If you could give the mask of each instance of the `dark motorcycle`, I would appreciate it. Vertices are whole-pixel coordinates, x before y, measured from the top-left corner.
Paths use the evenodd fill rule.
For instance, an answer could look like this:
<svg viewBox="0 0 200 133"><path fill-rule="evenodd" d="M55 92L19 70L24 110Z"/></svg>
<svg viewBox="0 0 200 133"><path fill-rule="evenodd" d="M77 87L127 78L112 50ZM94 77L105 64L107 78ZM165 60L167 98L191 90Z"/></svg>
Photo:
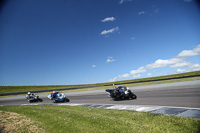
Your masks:
<svg viewBox="0 0 200 133"><path fill-rule="evenodd" d="M120 86L115 89L108 89L104 90L110 95L107 95L115 100L121 100L128 99L126 100L131 99L137 99L137 97L133 92L132 93L130 89L124 86Z"/></svg>

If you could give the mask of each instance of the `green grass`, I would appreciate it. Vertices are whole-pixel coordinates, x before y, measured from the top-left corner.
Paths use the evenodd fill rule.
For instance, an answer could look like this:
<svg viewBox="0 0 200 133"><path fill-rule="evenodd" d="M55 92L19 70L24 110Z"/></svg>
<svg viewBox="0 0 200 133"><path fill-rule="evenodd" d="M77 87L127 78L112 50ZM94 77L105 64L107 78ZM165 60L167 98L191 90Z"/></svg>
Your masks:
<svg viewBox="0 0 200 133"><path fill-rule="evenodd" d="M0 93L16 92L31 91L46 90L53 89L51 90L55 89L70 88L78 87L89 86L93 86L91 85L51 85L47 86L0 86Z"/></svg>
<svg viewBox="0 0 200 133"><path fill-rule="evenodd" d="M119 132L125 133L142 132L140 133L147 132L151 132L156 133L165 132L192 133L196 133L200 131L200 120L196 119L180 117L171 116L158 114L146 113L131 111L108 110L99 108L85 107L55 106L57 105L40 105L34 106L29 105L25 106L1 106L0 109L1 110L9 112L14 112L24 116L34 121L34 126L38 127L46 132L52 133L59 132L57 133L68 132L79 132L83 133L88 132L94 133Z"/></svg>
<svg viewBox="0 0 200 133"><path fill-rule="evenodd" d="M52 89L52 90L56 89L69 88L80 87L87 86L102 85L115 84L119 84L119 83L123 85L123 84L130 87L131 86L139 86L143 85L158 84L165 83L178 82L185 81L196 80L200 80L200 76L196 77L187 78L179 79L166 80L160 81L147 82L139 83L127 84L125 83L134 82L138 82L152 80L159 79L163 79L177 77L187 76L194 75L200 75L200 71L194 71L196 72L192 72L186 73L178 74L163 76L147 78L139 79L127 80L114 82L104 83L93 84L75 85L58 85L40 86L0 86L0 93L17 92L30 91L47 90ZM94 90L101 89L112 88L112 86L107 86L105 87L100 87L88 88L73 90L68 91L68 92L77 91Z"/></svg>

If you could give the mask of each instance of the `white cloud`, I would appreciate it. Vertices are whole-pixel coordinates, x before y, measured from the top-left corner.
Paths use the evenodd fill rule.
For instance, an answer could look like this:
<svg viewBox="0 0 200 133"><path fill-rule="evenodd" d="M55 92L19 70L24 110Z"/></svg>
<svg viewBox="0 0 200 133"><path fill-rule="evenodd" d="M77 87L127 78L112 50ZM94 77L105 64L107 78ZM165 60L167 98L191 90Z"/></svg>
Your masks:
<svg viewBox="0 0 200 133"><path fill-rule="evenodd" d="M135 40L135 37L131 37L132 40Z"/></svg>
<svg viewBox="0 0 200 133"><path fill-rule="evenodd" d="M148 77L152 77L152 73L148 73L147 75Z"/></svg>
<svg viewBox="0 0 200 133"><path fill-rule="evenodd" d="M106 61L107 63L114 62L116 60L114 59L107 59Z"/></svg>
<svg viewBox="0 0 200 133"><path fill-rule="evenodd" d="M120 0L119 4L121 4L125 2L125 1L129 1L129 2L133 0Z"/></svg>
<svg viewBox="0 0 200 133"><path fill-rule="evenodd" d="M122 75L118 75L118 78L127 78L131 76L130 74L124 74Z"/></svg>
<svg viewBox="0 0 200 133"><path fill-rule="evenodd" d="M105 30L101 32L101 35L105 35L111 33L112 33L119 30L119 27L117 27L107 30Z"/></svg>
<svg viewBox="0 0 200 133"><path fill-rule="evenodd" d="M200 52L200 44L196 46L197 47L192 50L195 52Z"/></svg>
<svg viewBox="0 0 200 133"><path fill-rule="evenodd" d="M136 70L133 70L129 73L131 74L127 74L119 75L118 76L114 78L109 80L108 82L112 82L118 80L119 79L131 77L132 74L133 76L133 78L137 78L141 76L141 75L137 73L142 73L146 72L146 69L144 67L140 67L140 68Z"/></svg>
<svg viewBox="0 0 200 133"><path fill-rule="evenodd" d="M147 70L148 69L152 69L165 67L169 65L173 65L178 63L176 62L181 62L182 60L183 59L175 58L171 58L173 59L165 60L159 59L154 62L154 63L146 65Z"/></svg>
<svg viewBox="0 0 200 133"><path fill-rule="evenodd" d="M97 67L95 66L97 65L92 65L93 68Z"/></svg>
<svg viewBox="0 0 200 133"><path fill-rule="evenodd" d="M116 60L112 58L114 57L107 57L109 58L105 61L108 63L116 61Z"/></svg>
<svg viewBox="0 0 200 133"><path fill-rule="evenodd" d="M178 54L179 57L183 57L192 56L198 55L198 52L194 52L193 50L183 50L182 52Z"/></svg>
<svg viewBox="0 0 200 133"><path fill-rule="evenodd" d="M154 63L146 65L145 67L146 69L150 69L161 68L169 66L169 67L174 68L189 67L193 64L190 62L185 61L183 58L173 58L171 59L165 60L159 59L154 62Z"/></svg>
<svg viewBox="0 0 200 133"><path fill-rule="evenodd" d="M103 20L101 20L102 22L113 21L116 19L113 17L108 17Z"/></svg>
<svg viewBox="0 0 200 133"><path fill-rule="evenodd" d="M147 73L146 72L151 69L164 68L168 67L171 68L178 68L175 73L189 72L194 71L199 71L200 69L200 64L195 64L191 62L185 61L188 58L184 58L182 57L187 57L188 55L192 56L191 55L193 54L189 54L191 53L198 53L199 55L200 49L200 45L198 45L192 50L188 50L187 51L191 51L189 53L185 52L186 50L183 50L182 52L178 54L179 55L174 58L168 59L159 59L154 62L155 63L148 64L144 66L139 67L138 69L132 70L131 69L130 74L124 74L120 75L110 80L115 80L115 81L119 79L131 77L132 74L134 79L135 78L142 76L139 74L143 73ZM148 73L147 76L152 76L152 74L150 73ZM112 57L107 58L110 59L112 59ZM184 68L185 69L180 69L180 68Z"/></svg>
<svg viewBox="0 0 200 133"><path fill-rule="evenodd" d="M119 4L122 4L124 1L125 0L120 0Z"/></svg>
<svg viewBox="0 0 200 133"><path fill-rule="evenodd" d="M191 64L187 67L185 68L187 69L177 69L177 73L181 73L195 71L199 71L200 69L200 64L195 64L189 63Z"/></svg>
<svg viewBox="0 0 200 133"><path fill-rule="evenodd" d="M146 13L144 11L140 11L138 14L138 15L142 15Z"/></svg>
<svg viewBox="0 0 200 133"><path fill-rule="evenodd" d="M139 69L130 71L130 74L133 75L140 73L145 73L147 71L145 67L140 67Z"/></svg>
<svg viewBox="0 0 200 133"><path fill-rule="evenodd" d="M192 50L184 50L178 54L178 57L185 57L192 56L199 55L200 49L200 45L196 45L198 46Z"/></svg>
<svg viewBox="0 0 200 133"><path fill-rule="evenodd" d="M182 67L186 67L191 65L191 63L190 62L182 61L183 62L178 62L172 65L170 65L170 67L175 68Z"/></svg>
<svg viewBox="0 0 200 133"><path fill-rule="evenodd" d="M189 72L187 70L183 69L177 69L177 73L182 73Z"/></svg>
<svg viewBox="0 0 200 133"><path fill-rule="evenodd" d="M133 78L138 78L142 76L139 74L137 75L133 75Z"/></svg>
<svg viewBox="0 0 200 133"><path fill-rule="evenodd" d="M193 64L187 68L189 69L187 70L192 71L199 71L200 69L200 64Z"/></svg>
<svg viewBox="0 0 200 133"><path fill-rule="evenodd" d="M108 82L113 82L117 80L117 77L113 77L115 78L109 80Z"/></svg>

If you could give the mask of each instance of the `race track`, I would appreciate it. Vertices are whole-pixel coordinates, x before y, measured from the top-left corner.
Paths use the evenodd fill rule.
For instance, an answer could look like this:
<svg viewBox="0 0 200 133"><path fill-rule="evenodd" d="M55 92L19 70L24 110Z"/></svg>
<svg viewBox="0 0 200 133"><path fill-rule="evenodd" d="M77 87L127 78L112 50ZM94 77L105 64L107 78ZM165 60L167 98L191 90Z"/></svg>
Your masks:
<svg viewBox="0 0 200 133"><path fill-rule="evenodd" d="M70 103L99 104L118 104L123 105L121 104L128 105L147 105L166 106L183 107L200 108L200 81L198 80L196 81L183 82L175 83L163 84L157 85L153 85L137 87L130 87L131 90L136 94L138 98L136 100L132 100L114 101L109 98L104 90L91 91L85 92L81 92L67 93L67 97L70 99ZM14 105L29 104L25 98L25 96L20 96L18 97L0 98L0 105ZM43 100L44 101L38 104L52 104L51 100L47 99L47 94L45 95L40 95L40 96Z"/></svg>

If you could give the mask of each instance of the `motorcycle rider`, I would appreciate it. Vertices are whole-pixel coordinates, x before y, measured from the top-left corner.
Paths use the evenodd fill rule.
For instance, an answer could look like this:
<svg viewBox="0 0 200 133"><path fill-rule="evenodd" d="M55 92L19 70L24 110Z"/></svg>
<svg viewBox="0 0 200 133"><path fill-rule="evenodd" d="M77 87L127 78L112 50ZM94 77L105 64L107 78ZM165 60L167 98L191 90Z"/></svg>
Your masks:
<svg viewBox="0 0 200 133"><path fill-rule="evenodd" d="M118 94L119 92L121 96L129 94L130 90L128 87L124 87L126 88L122 87L122 88L116 87L116 89L118 92Z"/></svg>
<svg viewBox="0 0 200 133"><path fill-rule="evenodd" d="M34 102L35 100L35 102L39 101L42 102L43 101L40 97L39 99L39 95L29 92L28 92L26 96L26 99L30 102Z"/></svg>
<svg viewBox="0 0 200 133"><path fill-rule="evenodd" d="M58 93L59 92L53 91L53 93L51 93L51 97L53 98L57 98L56 97Z"/></svg>
<svg viewBox="0 0 200 133"><path fill-rule="evenodd" d="M115 89L118 90L119 90L118 86L117 85Z"/></svg>
<svg viewBox="0 0 200 133"><path fill-rule="evenodd" d="M127 87L125 90L125 95L127 95L130 91L131 90Z"/></svg>
<svg viewBox="0 0 200 133"><path fill-rule="evenodd" d="M122 97L123 96L124 96L125 91L124 88L120 88L122 89L119 89L119 91Z"/></svg>
<svg viewBox="0 0 200 133"><path fill-rule="evenodd" d="M26 98L31 97L35 96L34 95L34 93L28 92L26 96Z"/></svg>
<svg viewBox="0 0 200 133"><path fill-rule="evenodd" d="M119 88L118 86L115 88L117 92L117 95L123 96L124 94L124 88Z"/></svg>

